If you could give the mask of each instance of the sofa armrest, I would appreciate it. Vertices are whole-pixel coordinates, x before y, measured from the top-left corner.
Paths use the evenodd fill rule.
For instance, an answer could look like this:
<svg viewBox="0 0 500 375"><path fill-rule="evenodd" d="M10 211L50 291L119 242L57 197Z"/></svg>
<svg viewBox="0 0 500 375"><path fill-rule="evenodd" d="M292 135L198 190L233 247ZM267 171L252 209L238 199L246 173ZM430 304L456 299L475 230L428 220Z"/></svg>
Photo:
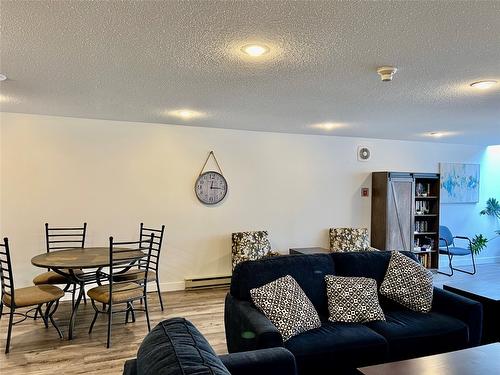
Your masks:
<svg viewBox="0 0 500 375"><path fill-rule="evenodd" d="M283 346L283 340L281 335L276 328L267 317L258 310L249 302L236 299L232 295L228 293L225 302L225 314L224 314L226 338L228 349L230 353L277 347Z"/></svg>
<svg viewBox="0 0 500 375"><path fill-rule="evenodd" d="M236 353L220 356L223 363L232 375L274 375L278 374L283 375L297 375L295 359L291 352L284 348L279 347L277 348L272 348Z"/></svg>
<svg viewBox="0 0 500 375"><path fill-rule="evenodd" d="M135 359L129 359L131 360L127 360L124 365L123 375L137 375L137 360Z"/></svg>
<svg viewBox="0 0 500 375"><path fill-rule="evenodd" d="M434 288L433 302L432 311L451 316L464 322L469 327L469 346L476 346L480 344L482 333L482 327L483 313L482 304L476 301L439 288Z"/></svg>

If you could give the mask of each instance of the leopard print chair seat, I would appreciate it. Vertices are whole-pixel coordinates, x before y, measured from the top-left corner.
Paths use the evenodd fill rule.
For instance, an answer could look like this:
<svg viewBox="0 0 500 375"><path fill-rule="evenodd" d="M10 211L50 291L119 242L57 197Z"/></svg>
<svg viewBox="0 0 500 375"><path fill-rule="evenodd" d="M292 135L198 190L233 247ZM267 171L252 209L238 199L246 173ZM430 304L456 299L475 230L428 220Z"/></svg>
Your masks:
<svg viewBox="0 0 500 375"><path fill-rule="evenodd" d="M233 269L241 262L249 260L256 260L268 257L281 255L277 252L272 250L267 231L248 231L246 232L240 232L232 233L232 267Z"/></svg>
<svg viewBox="0 0 500 375"><path fill-rule="evenodd" d="M360 251L378 251L378 249L371 247L367 228L330 228L329 231L330 247L330 251L335 252Z"/></svg>

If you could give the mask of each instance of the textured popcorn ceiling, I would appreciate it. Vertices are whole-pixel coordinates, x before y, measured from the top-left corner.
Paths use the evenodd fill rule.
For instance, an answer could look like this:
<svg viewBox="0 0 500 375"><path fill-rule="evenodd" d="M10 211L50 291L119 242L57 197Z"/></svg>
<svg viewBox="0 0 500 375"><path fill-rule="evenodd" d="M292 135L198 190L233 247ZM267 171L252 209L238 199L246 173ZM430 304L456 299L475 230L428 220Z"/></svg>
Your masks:
<svg viewBox="0 0 500 375"><path fill-rule="evenodd" d="M5 111L93 118L284 132L484 144L500 144L500 87L486 92L474 91L467 84L478 79L500 79L500 1L377 2L205 1L178 2L174 1L99 2L81 1L2 1L1 5L0 71L11 79L1 83L0 110ZM242 57L238 48L251 41L265 42L272 50L258 63ZM185 121L168 116L164 111L187 107L205 112L208 116ZM381 83L376 73L377 65L393 64L400 68L393 83ZM319 122L341 122L344 126L326 130L309 126ZM433 131L447 132L448 136L436 139L421 135Z"/></svg>

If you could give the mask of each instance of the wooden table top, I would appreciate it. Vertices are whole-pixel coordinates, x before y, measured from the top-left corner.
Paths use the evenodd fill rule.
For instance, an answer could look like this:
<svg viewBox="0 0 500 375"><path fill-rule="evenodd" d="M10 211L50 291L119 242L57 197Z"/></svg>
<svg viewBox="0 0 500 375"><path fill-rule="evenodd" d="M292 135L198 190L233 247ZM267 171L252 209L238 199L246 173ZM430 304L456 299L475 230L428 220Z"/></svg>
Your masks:
<svg viewBox="0 0 500 375"><path fill-rule="evenodd" d="M458 293L462 295L468 296L473 299L477 297L498 302L500 301L500 284L495 280L482 280L477 278L469 281L465 281L445 283L443 286L443 289Z"/></svg>
<svg viewBox="0 0 500 375"><path fill-rule="evenodd" d="M372 366L365 367L358 369L363 375L417 375L428 374L451 375L481 375L500 374L500 343L495 343L487 345L441 354L401 361Z"/></svg>
<svg viewBox="0 0 500 375"><path fill-rule="evenodd" d="M109 247L85 247L87 248L82 248L62 250L53 251L35 256L31 259L31 263L36 266L44 268L71 269L80 269L104 267L109 265ZM147 255L140 250L134 249L129 249L131 250L123 253L117 253L113 255L114 260L119 261L122 259L126 262L132 259L140 259ZM114 248L118 250L123 248Z"/></svg>

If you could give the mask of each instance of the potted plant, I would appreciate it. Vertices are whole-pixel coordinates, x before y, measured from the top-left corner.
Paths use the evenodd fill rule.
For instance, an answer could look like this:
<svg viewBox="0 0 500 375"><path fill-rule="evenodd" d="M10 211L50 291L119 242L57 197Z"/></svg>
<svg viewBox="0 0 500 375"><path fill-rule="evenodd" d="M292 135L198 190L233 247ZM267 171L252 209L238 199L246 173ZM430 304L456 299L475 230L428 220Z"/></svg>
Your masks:
<svg viewBox="0 0 500 375"><path fill-rule="evenodd" d="M483 234L475 235L471 242L470 249L476 255L480 253L487 246L488 242L500 236L500 230L497 230L494 237L490 239L487 239ZM480 210L480 215L484 216L490 216L495 218L500 219L500 202L495 198L489 198L486 203L486 207L481 211Z"/></svg>

